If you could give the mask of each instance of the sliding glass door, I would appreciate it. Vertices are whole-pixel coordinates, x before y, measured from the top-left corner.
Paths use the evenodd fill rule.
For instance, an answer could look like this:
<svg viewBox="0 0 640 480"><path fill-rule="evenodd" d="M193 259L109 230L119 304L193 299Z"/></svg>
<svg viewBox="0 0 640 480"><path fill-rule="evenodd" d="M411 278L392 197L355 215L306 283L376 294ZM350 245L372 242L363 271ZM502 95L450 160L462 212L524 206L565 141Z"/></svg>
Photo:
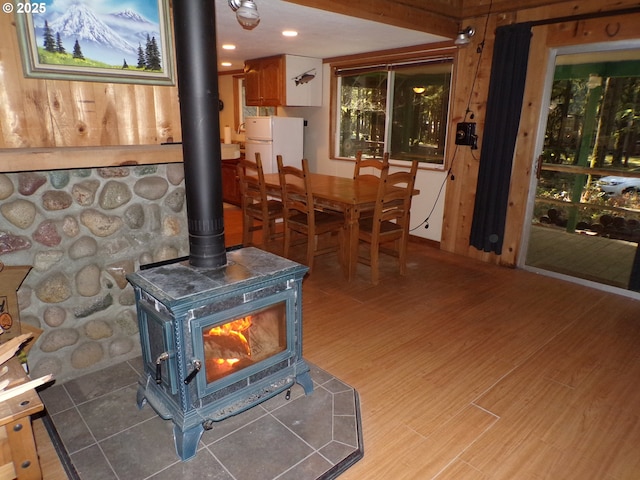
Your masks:
<svg viewBox="0 0 640 480"><path fill-rule="evenodd" d="M529 228L525 266L620 289L640 291L640 133L640 48L628 48L571 53L557 52L553 78L547 88L548 104L544 142L541 155L537 162L537 181Z"/></svg>

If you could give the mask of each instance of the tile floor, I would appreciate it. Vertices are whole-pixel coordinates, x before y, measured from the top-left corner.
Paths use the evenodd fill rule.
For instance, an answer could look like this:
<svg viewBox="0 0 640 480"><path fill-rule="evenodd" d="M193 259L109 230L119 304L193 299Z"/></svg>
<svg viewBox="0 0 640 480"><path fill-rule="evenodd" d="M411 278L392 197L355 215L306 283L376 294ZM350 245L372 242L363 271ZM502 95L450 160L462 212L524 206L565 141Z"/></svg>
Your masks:
<svg viewBox="0 0 640 480"><path fill-rule="evenodd" d="M74 469L81 480L140 480L144 479L219 480L310 480L335 478L360 459L363 454L358 394L355 390L323 370L311 365L311 375L314 382L314 393L307 397L299 385L293 387L290 400L286 400L283 393L247 411L216 424L212 430L204 432L196 457L182 463L175 451L172 434L173 422L161 419L148 405L139 410L136 405L137 383L143 362L137 358L41 391L41 397Z"/></svg>

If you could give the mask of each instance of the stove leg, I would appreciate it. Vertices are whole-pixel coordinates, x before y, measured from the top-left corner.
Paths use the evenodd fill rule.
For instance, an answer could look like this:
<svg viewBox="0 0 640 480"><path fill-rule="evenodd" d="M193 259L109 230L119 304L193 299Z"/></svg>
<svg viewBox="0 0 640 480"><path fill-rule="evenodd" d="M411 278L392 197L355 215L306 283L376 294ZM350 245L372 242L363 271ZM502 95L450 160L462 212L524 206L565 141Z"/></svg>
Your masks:
<svg viewBox="0 0 640 480"><path fill-rule="evenodd" d="M136 401L138 409L142 409L147 402L146 396L145 394L146 392L144 387L143 386L139 386L137 392Z"/></svg>
<svg viewBox="0 0 640 480"><path fill-rule="evenodd" d="M313 391L314 387L313 386L313 382L310 375L309 370L304 372L300 373L296 376L296 382L302 386L306 395L310 395Z"/></svg>
<svg viewBox="0 0 640 480"><path fill-rule="evenodd" d="M178 456L180 457L182 461L188 460L196 455L198 444L204 430L203 425L199 424L185 431L181 431L177 425L174 425L174 440Z"/></svg>

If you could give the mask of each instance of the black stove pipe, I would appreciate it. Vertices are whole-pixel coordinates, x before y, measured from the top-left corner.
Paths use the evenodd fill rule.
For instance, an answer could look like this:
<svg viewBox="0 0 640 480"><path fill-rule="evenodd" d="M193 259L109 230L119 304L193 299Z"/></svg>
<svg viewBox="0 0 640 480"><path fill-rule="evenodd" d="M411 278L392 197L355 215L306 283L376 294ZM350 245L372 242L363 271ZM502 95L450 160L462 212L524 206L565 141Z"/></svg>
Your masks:
<svg viewBox="0 0 640 480"><path fill-rule="evenodd" d="M218 77L217 64L215 8L215 0L178 0L173 2L174 31L182 134L182 141L190 251L189 262L195 267L217 268L227 264L225 246L222 189Z"/></svg>

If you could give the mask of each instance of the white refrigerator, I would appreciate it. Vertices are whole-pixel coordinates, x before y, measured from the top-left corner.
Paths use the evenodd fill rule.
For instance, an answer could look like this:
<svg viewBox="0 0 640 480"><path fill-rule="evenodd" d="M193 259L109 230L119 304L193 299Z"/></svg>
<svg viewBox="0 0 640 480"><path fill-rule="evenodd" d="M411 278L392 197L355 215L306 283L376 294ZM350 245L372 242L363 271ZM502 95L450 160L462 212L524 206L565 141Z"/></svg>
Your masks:
<svg viewBox="0 0 640 480"><path fill-rule="evenodd" d="M255 153L259 151L263 167L264 173L278 173L276 155L282 155L284 165L292 165L301 168L301 162L303 154L304 119L295 117L263 116L245 117L245 155L247 159L255 161Z"/></svg>

